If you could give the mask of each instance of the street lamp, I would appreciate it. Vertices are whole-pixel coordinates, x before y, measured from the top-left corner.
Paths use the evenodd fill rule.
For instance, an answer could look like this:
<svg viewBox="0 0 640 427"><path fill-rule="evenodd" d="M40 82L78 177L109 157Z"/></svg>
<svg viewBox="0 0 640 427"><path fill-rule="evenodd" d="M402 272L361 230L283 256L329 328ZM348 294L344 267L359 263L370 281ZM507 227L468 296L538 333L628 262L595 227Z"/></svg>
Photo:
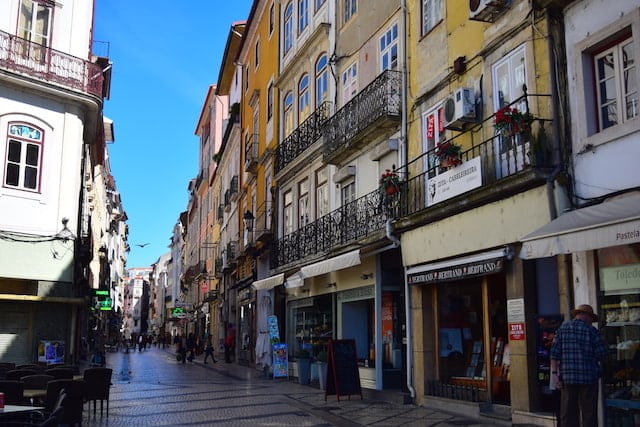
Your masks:
<svg viewBox="0 0 640 427"><path fill-rule="evenodd" d="M243 219L243 220L245 228L249 231L253 231L254 221L254 215L248 210L244 212Z"/></svg>

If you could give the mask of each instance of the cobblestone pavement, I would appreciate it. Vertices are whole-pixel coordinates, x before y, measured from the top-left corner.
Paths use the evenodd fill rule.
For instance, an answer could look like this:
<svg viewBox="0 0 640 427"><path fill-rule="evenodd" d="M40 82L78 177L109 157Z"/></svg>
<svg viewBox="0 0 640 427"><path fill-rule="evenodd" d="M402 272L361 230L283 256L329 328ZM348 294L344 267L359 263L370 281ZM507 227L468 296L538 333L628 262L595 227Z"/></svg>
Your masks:
<svg viewBox="0 0 640 427"><path fill-rule="evenodd" d="M267 379L260 371L235 364L228 364L218 359L218 364L203 364L201 355L194 363L178 363L172 350L151 348L143 352L111 353L107 355L107 366L114 370L110 397L109 416L101 415L98 401L96 417L85 407L84 426L218 426L362 426L486 426L493 425L490 420L480 423L473 419L412 405L405 405L366 395L363 400L358 396L337 400L335 395L325 398L324 391L314 386L301 385L289 379Z"/></svg>

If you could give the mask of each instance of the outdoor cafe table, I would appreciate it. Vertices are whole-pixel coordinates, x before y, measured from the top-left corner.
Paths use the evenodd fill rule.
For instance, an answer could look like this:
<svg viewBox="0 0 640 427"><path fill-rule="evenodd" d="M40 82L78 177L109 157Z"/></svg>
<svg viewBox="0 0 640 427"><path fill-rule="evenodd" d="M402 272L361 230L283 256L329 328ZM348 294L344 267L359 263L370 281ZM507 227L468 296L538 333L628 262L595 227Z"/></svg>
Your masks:
<svg viewBox="0 0 640 427"><path fill-rule="evenodd" d="M0 409L0 417L1 419L4 415L38 411L46 408L38 406L16 405L5 405L4 408Z"/></svg>

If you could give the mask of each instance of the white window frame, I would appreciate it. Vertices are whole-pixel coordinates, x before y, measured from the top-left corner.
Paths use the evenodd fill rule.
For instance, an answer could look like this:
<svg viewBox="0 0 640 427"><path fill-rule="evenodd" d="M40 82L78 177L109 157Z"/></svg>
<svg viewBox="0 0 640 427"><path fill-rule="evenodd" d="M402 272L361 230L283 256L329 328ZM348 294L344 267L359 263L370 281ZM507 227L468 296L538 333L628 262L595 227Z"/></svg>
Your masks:
<svg viewBox="0 0 640 427"><path fill-rule="evenodd" d="M315 12L317 12L326 2L326 0L314 0L315 6Z"/></svg>
<svg viewBox="0 0 640 427"><path fill-rule="evenodd" d="M308 0L298 0L298 34L300 34L308 27L309 23L309 13Z"/></svg>
<svg viewBox="0 0 640 427"><path fill-rule="evenodd" d="M510 104L523 95L523 90L522 86L527 83L527 53L525 45L521 45L492 65L491 69L494 92L494 112L503 107ZM524 108L519 105L513 105L522 110Z"/></svg>
<svg viewBox="0 0 640 427"><path fill-rule="evenodd" d="M341 80L343 96L343 104L341 105L345 105L357 94L358 80L357 61L355 61L345 69L342 74Z"/></svg>
<svg viewBox="0 0 640 427"><path fill-rule="evenodd" d="M45 133L43 129L31 123L17 121L8 123L6 138L6 151L4 161L4 166L3 187L33 193L41 193L44 143L45 139ZM34 185L33 187L25 185L26 173L27 169L35 172ZM8 171L17 168L18 175L16 184L8 183ZM12 151L10 147L15 144L19 145L20 149L19 158L15 159L10 157ZM28 154L33 148L37 148L37 160L32 157L28 159ZM33 163L34 159L37 163Z"/></svg>
<svg viewBox="0 0 640 427"><path fill-rule="evenodd" d="M316 74L315 78L316 86L315 84L316 96L316 108L319 108L324 102L328 100L328 60L327 56L324 52L323 54L321 54L316 62L315 69Z"/></svg>
<svg viewBox="0 0 640 427"><path fill-rule="evenodd" d="M43 46L48 47L52 24L52 8L34 0L21 0L19 9L20 11L18 35L20 37ZM44 21L46 21L42 29L38 29L38 24ZM30 7L29 15L23 15L22 12ZM42 19L43 15L45 19Z"/></svg>
<svg viewBox="0 0 640 427"><path fill-rule="evenodd" d="M289 52L293 46L293 1L290 1L286 6L284 10L283 41L283 48L284 54Z"/></svg>
<svg viewBox="0 0 640 427"><path fill-rule="evenodd" d="M637 57L626 62L631 66L625 66L624 59L624 54L631 55L635 53L633 37L630 35L619 40L615 44L593 56L594 75L595 81L598 124L598 130L601 131L626 122L635 118L639 115L638 94L638 80L632 90L627 90L624 83L625 77L637 75ZM608 99L603 104L602 99L607 95L602 93L603 86L607 87L608 93L612 92L616 95ZM599 65L610 62L609 72L602 75ZM616 118L608 120L605 113L605 108L610 114L616 114Z"/></svg>
<svg viewBox="0 0 640 427"><path fill-rule="evenodd" d="M274 85L273 81L270 81L267 91L267 121L269 122L273 118L274 108Z"/></svg>
<svg viewBox="0 0 640 427"><path fill-rule="evenodd" d="M283 99L283 128L285 137L289 135L294 129L294 120L293 97L293 92L289 91Z"/></svg>
<svg viewBox="0 0 640 427"><path fill-rule="evenodd" d="M293 191L289 190L283 194L283 236L286 236L290 234L294 231L293 226L294 226L293 217L294 219L293 206Z"/></svg>
<svg viewBox="0 0 640 427"><path fill-rule="evenodd" d="M254 65L254 69L256 69L259 67L260 51L260 40L259 37L256 41L254 49L254 60L255 64Z"/></svg>
<svg viewBox="0 0 640 427"><path fill-rule="evenodd" d="M298 224L299 230L308 224L309 224L311 219L310 216L309 178L305 178L299 182L298 187Z"/></svg>
<svg viewBox="0 0 640 427"><path fill-rule="evenodd" d="M275 28L275 4L272 2L270 6L269 13L269 35L270 37L273 33Z"/></svg>
<svg viewBox="0 0 640 427"><path fill-rule="evenodd" d="M390 69L393 70L398 70L399 53L398 32L398 22L392 24L386 32L380 37L379 42L380 72Z"/></svg>
<svg viewBox="0 0 640 427"><path fill-rule="evenodd" d="M422 17L422 35L428 34L438 23L442 21L443 17L442 8L442 0L422 0L422 6L421 11Z"/></svg>
<svg viewBox="0 0 640 427"><path fill-rule="evenodd" d="M343 15L343 23L345 24L348 22L356 15L357 11L357 0L343 0L344 2Z"/></svg>
<svg viewBox="0 0 640 427"><path fill-rule="evenodd" d="M328 183L327 172L325 168L322 168L316 171L316 220L329 213L329 187Z"/></svg>
<svg viewBox="0 0 640 427"><path fill-rule="evenodd" d="M298 90L298 118L300 124L310 115L310 101L309 78L309 74L305 74L299 79Z"/></svg>

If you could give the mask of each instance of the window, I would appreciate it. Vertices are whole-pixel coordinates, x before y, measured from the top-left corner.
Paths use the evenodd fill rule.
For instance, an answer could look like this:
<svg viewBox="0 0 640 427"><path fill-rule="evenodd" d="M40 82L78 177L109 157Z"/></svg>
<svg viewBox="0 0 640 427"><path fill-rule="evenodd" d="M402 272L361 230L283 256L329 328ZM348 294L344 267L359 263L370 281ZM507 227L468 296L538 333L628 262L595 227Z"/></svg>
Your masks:
<svg viewBox="0 0 640 427"><path fill-rule="evenodd" d="M327 56L324 54L320 56L320 57L316 63L316 108L320 107L320 105L328 99L328 79Z"/></svg>
<svg viewBox="0 0 640 427"><path fill-rule="evenodd" d="M273 3L272 3L269 10L269 36L273 33L275 25L275 7Z"/></svg>
<svg viewBox="0 0 640 427"><path fill-rule="evenodd" d="M315 0L315 10L316 12L325 4L326 0Z"/></svg>
<svg viewBox="0 0 640 427"><path fill-rule="evenodd" d="M346 23L356 14L357 10L357 0L344 0L344 6L343 23Z"/></svg>
<svg viewBox="0 0 640 427"><path fill-rule="evenodd" d="M393 70L397 70L398 66L398 24L394 23L380 39L380 58L381 72L389 69Z"/></svg>
<svg viewBox="0 0 640 427"><path fill-rule="evenodd" d="M442 19L442 8L441 4L442 0L422 0L422 34L424 35L430 32Z"/></svg>
<svg viewBox="0 0 640 427"><path fill-rule="evenodd" d="M597 105L599 130L603 130L639 116L638 93L638 84L635 77L637 72L636 67L635 54L636 48L633 39L629 37L617 42L612 46L594 55L593 59L594 63L597 95L596 101Z"/></svg>
<svg viewBox="0 0 640 427"><path fill-rule="evenodd" d="M355 181L353 178L351 181L347 181L342 185L341 190L341 201L343 206L345 206L351 202L355 201L356 197L355 190Z"/></svg>
<svg viewBox="0 0 640 427"><path fill-rule="evenodd" d="M308 0L298 0L298 14L299 18L298 27L298 33L301 33L307 27L309 22L308 5Z"/></svg>
<svg viewBox="0 0 640 427"><path fill-rule="evenodd" d="M423 152L425 153L436 148L435 147L445 141L444 115L444 111L442 107L438 107L423 114ZM425 163L423 167L425 171L432 169L436 164L436 160L435 156L431 156L428 159L426 155L424 158Z"/></svg>
<svg viewBox="0 0 640 427"><path fill-rule="evenodd" d="M327 174L324 167L316 172L316 219L318 219L325 215L329 212L329 200Z"/></svg>
<svg viewBox="0 0 640 427"><path fill-rule="evenodd" d="M42 149L44 138L44 132L40 129L25 123L12 122L14 123L9 123L5 164L5 169L4 186L22 190L37 192L40 189L42 153Z"/></svg>
<svg viewBox="0 0 640 427"><path fill-rule="evenodd" d="M293 5L290 1L286 6L284 14L284 51L285 55L292 47L293 43Z"/></svg>
<svg viewBox="0 0 640 427"><path fill-rule="evenodd" d="M254 59L255 65L253 66L257 69L259 65L259 58L260 42L258 39L255 44L254 51Z"/></svg>
<svg viewBox="0 0 640 427"><path fill-rule="evenodd" d="M494 92L494 111L510 104L523 95L522 88L526 81L525 49L524 46L516 49L504 58L492 66L492 73ZM518 107L523 111L526 109Z"/></svg>
<svg viewBox="0 0 640 427"><path fill-rule="evenodd" d="M267 94L267 121L271 120L273 116L274 104L273 106L274 100L274 87L273 82L270 82L268 87Z"/></svg>
<svg viewBox="0 0 640 427"><path fill-rule="evenodd" d="M309 211L309 180L304 178L299 184L299 193L298 210L300 220L299 223L299 228L302 228L310 222Z"/></svg>
<svg viewBox="0 0 640 427"><path fill-rule="evenodd" d="M299 117L299 123L301 123L309 116L310 112L309 85L309 76L306 74L302 76L299 82L298 89L299 99L298 97Z"/></svg>
<svg viewBox="0 0 640 427"><path fill-rule="evenodd" d="M249 84L249 76L250 64L247 64L245 68L244 84L244 88L245 94L248 90Z"/></svg>
<svg viewBox="0 0 640 427"><path fill-rule="evenodd" d="M288 92L284 99L284 135L287 136L293 131L294 125L293 99L293 92Z"/></svg>
<svg viewBox="0 0 640 427"><path fill-rule="evenodd" d="M342 74L343 101L343 105L349 101L356 95L357 91L357 63L353 62Z"/></svg>
<svg viewBox="0 0 640 427"><path fill-rule="evenodd" d="M19 23L19 37L23 38L32 42L45 46L49 46L49 37L51 22L51 8L41 3L31 0L21 0Z"/></svg>
<svg viewBox="0 0 640 427"><path fill-rule="evenodd" d="M288 190L284 195L283 225L283 235L285 236L293 232L293 198L291 190Z"/></svg>

